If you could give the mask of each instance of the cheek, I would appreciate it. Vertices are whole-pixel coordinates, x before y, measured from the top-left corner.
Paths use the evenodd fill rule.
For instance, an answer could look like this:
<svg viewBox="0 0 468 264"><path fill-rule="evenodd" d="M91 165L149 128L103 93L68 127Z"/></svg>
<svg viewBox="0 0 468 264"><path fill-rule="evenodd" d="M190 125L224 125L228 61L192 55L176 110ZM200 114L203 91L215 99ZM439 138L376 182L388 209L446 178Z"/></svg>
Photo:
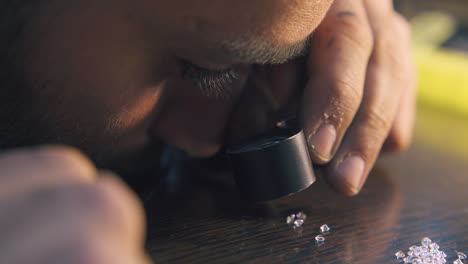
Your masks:
<svg viewBox="0 0 468 264"><path fill-rule="evenodd" d="M113 116L108 119L106 130L113 133L120 131L129 134L129 132L142 131L146 132L146 130L150 127L151 123L159 113L162 107L161 100L163 92L163 84L155 91L152 89L139 93L136 97L129 100L124 104L113 110Z"/></svg>
<svg viewBox="0 0 468 264"><path fill-rule="evenodd" d="M156 115L164 85L165 76L161 74L154 75L162 72L159 67L165 58L156 55L162 54L161 47L156 44L149 49L148 45L138 33L138 28L116 10L101 10L97 8L64 12L50 20L38 22L26 42L36 44L29 49L24 66L32 83L40 85L33 91L38 110L46 121L51 134L59 135L63 143L88 141L82 144L103 146L111 144L112 140L124 145L136 140L142 140L146 135L146 130L151 119ZM166 68L171 68L165 63Z"/></svg>

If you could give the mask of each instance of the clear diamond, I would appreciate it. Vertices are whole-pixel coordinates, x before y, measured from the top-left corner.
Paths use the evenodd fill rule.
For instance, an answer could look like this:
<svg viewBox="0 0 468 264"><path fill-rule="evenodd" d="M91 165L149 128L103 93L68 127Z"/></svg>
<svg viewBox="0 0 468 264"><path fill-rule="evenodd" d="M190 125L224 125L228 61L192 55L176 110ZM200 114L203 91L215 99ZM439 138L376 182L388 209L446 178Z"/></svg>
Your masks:
<svg viewBox="0 0 468 264"><path fill-rule="evenodd" d="M304 221L306 220L307 216L304 212L298 212L296 215L296 219L300 219Z"/></svg>
<svg viewBox="0 0 468 264"><path fill-rule="evenodd" d="M286 220L287 224L289 225L293 225L295 220L296 220L296 215L294 214L292 214L288 216Z"/></svg>
<svg viewBox="0 0 468 264"><path fill-rule="evenodd" d="M412 262L418 258L410 257L405 257L403 260L404 263L414 263Z"/></svg>
<svg viewBox="0 0 468 264"><path fill-rule="evenodd" d="M425 237L421 240L421 244L426 247L431 246L429 245L433 242L432 241L430 238L426 237Z"/></svg>
<svg viewBox="0 0 468 264"><path fill-rule="evenodd" d="M326 224L325 224L321 226L320 229L322 233L327 232L331 231L330 230L330 227Z"/></svg>
<svg viewBox="0 0 468 264"><path fill-rule="evenodd" d="M286 223L296 229L302 227L307 217L307 215L303 212L300 212L292 214L286 217Z"/></svg>
<svg viewBox="0 0 468 264"><path fill-rule="evenodd" d="M429 246L430 249L434 251L440 250L438 249L440 248L439 245L437 243L431 243Z"/></svg>
<svg viewBox="0 0 468 264"><path fill-rule="evenodd" d="M325 240L325 238L321 235L317 235L315 238L316 241L319 242L324 242Z"/></svg>
<svg viewBox="0 0 468 264"><path fill-rule="evenodd" d="M465 253L461 252L457 252L457 255L460 260L464 260L467 259L467 255Z"/></svg>
<svg viewBox="0 0 468 264"><path fill-rule="evenodd" d="M400 251L399 251L395 253L396 258L399 260L405 257L405 256L404 252Z"/></svg>
<svg viewBox="0 0 468 264"><path fill-rule="evenodd" d="M304 220L300 219L296 219L298 220L295 220L293 224L294 228L298 228L302 227L303 223L304 225Z"/></svg>
<svg viewBox="0 0 468 264"><path fill-rule="evenodd" d="M458 259L454 261L453 260L453 264L463 264L462 260Z"/></svg>

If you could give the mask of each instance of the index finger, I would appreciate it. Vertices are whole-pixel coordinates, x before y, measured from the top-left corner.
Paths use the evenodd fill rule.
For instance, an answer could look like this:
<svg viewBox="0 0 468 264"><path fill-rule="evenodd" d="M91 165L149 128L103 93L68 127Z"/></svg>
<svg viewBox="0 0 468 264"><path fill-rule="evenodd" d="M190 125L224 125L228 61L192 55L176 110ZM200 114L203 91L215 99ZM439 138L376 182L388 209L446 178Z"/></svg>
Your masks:
<svg viewBox="0 0 468 264"><path fill-rule="evenodd" d="M314 162L321 164L327 163L332 159L355 115L358 109L362 99L367 68L373 45L373 37L364 6L363 1L346 1L336 0L323 22L314 34L308 66L310 78L304 93L303 106L303 118L311 156Z"/></svg>

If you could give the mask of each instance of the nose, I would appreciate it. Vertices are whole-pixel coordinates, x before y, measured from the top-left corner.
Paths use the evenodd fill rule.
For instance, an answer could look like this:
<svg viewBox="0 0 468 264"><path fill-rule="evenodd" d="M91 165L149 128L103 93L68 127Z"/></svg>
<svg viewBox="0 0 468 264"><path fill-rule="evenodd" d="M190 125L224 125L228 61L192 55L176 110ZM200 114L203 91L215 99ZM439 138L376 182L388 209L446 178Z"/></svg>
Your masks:
<svg viewBox="0 0 468 264"><path fill-rule="evenodd" d="M236 100L237 96L236 94L223 98L209 96L203 95L199 88L185 81L178 81L177 84L170 88L173 92L168 97L164 108L157 119L153 121L150 131L152 136L159 138L166 143L184 151L191 156L196 157L208 157L217 153L223 144L224 139L225 129Z"/></svg>

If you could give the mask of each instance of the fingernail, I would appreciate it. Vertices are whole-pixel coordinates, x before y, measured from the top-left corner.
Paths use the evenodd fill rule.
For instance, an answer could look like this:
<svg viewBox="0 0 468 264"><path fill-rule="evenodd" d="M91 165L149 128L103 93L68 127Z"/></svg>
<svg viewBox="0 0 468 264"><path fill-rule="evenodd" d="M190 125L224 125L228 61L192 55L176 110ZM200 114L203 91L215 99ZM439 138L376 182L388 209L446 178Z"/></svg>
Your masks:
<svg viewBox="0 0 468 264"><path fill-rule="evenodd" d="M331 158L331 153L336 140L336 131L334 126L328 124L320 127L310 139L308 143L313 152L323 159L328 160Z"/></svg>
<svg viewBox="0 0 468 264"><path fill-rule="evenodd" d="M355 155L348 157L341 163L337 169L336 174L336 180L338 185L344 186L345 190L342 190L346 193L350 195L355 195L361 191L362 178L364 173L365 165L364 160L360 157Z"/></svg>

